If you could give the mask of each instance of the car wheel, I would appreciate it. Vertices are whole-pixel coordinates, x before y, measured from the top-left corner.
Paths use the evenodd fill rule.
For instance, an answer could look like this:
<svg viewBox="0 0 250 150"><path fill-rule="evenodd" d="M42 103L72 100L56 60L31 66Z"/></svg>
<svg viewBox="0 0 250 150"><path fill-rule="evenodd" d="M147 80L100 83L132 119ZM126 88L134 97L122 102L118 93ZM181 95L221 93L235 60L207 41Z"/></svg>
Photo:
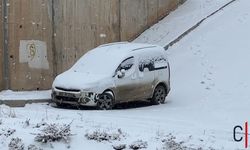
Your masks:
<svg viewBox="0 0 250 150"><path fill-rule="evenodd" d="M114 99L113 95L108 92L106 92L100 95L98 100L97 101L97 107L101 110L109 110L113 108L114 104Z"/></svg>
<svg viewBox="0 0 250 150"><path fill-rule="evenodd" d="M152 100L151 98L151 103L155 105L162 104L165 102L165 99L167 95L165 87L161 85L159 85L155 88L154 92Z"/></svg>

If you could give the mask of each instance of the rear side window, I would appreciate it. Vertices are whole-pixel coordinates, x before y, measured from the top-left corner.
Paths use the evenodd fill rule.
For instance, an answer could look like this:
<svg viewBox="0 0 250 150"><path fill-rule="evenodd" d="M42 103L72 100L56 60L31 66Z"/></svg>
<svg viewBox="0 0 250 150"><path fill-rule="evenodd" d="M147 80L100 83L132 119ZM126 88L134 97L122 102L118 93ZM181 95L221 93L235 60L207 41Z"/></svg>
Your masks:
<svg viewBox="0 0 250 150"><path fill-rule="evenodd" d="M140 60L139 63L139 69L141 72L145 72L144 71L146 67L149 71L153 71L154 69L154 63L153 59L142 59L144 60Z"/></svg>
<svg viewBox="0 0 250 150"><path fill-rule="evenodd" d="M166 58L163 57L165 56L158 56L160 57L155 57L154 60L154 69L163 69L168 67L168 63Z"/></svg>
<svg viewBox="0 0 250 150"><path fill-rule="evenodd" d="M166 58L163 57L165 56L157 56L149 58L144 58L140 60L139 61L139 70L140 72L144 72L145 70L146 67L149 71L152 71L160 69L164 69L168 67L168 63Z"/></svg>

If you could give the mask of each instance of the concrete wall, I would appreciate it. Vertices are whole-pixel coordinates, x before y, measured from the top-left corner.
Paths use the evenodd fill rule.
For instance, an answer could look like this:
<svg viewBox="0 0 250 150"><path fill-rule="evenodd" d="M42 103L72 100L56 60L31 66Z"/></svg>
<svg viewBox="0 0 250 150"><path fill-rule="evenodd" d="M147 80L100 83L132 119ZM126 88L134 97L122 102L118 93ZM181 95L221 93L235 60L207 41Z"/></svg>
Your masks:
<svg viewBox="0 0 250 150"><path fill-rule="evenodd" d="M138 36L141 33L155 23L164 17L168 14L180 4L182 0L121 0L121 4L120 8L121 12L121 40L131 40Z"/></svg>
<svg viewBox="0 0 250 150"><path fill-rule="evenodd" d="M54 20L56 37L55 38L55 45L56 59L56 72L60 73L64 71L70 67L85 53L89 50L101 44L110 42L115 41L119 41L119 19L118 12L119 14L118 0L59 0L55 0L54 8L55 12Z"/></svg>
<svg viewBox="0 0 250 150"><path fill-rule="evenodd" d="M2 28L3 30L2 15L2 1L0 1L0 90L4 89L3 88L3 44L2 46L3 42L3 35L2 30L3 32Z"/></svg>
<svg viewBox="0 0 250 150"><path fill-rule="evenodd" d="M50 2L46 0L9 0L8 16L9 22L8 21L9 43L8 41L9 56L10 88L14 90L25 90L44 89L48 89L51 85L53 78L53 56L51 44L52 38L52 27L51 20L49 17L49 8Z"/></svg>
<svg viewBox="0 0 250 150"><path fill-rule="evenodd" d="M119 41L130 41L132 40L149 27L178 6L181 0L83 0L55 0L54 8L55 12L55 34L56 32L55 44L56 62L55 60L56 67L55 72L60 73L71 67L75 62L76 60L90 49L104 43Z"/></svg>
<svg viewBox="0 0 250 150"><path fill-rule="evenodd" d="M172 10L175 9L182 0L9 0L8 13L8 21L9 43L8 41L9 57L10 87L13 90L32 90L49 89L55 76L71 67L79 58L89 50L101 44L118 41L132 40L133 39ZM0 59L2 56L2 47L3 42L0 42ZM0 89L2 82L2 73L0 73ZM2 65L0 65L1 72L2 70ZM0 30L0 39L2 34Z"/></svg>

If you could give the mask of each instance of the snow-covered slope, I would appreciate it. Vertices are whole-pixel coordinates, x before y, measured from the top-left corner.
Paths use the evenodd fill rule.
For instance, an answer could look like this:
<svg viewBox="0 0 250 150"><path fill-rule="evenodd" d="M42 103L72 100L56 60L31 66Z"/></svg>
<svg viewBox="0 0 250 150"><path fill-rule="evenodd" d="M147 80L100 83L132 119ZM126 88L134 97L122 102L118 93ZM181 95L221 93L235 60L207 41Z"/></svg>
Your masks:
<svg viewBox="0 0 250 150"><path fill-rule="evenodd" d="M179 6L179 8L166 17L158 23L153 26L146 31L142 34L136 39L135 38L134 42L141 43L146 43L155 44L163 46L165 46L169 43L175 39L184 32L190 28L201 20L209 15L227 3L231 1L232 0L187 0L183 5Z"/></svg>
<svg viewBox="0 0 250 150"><path fill-rule="evenodd" d="M176 106L175 110L181 110L176 117L180 120L188 120L196 128L206 130L206 134L213 137L213 143L226 149L236 149L236 147L243 148L243 142L239 143L233 142L233 127L238 124L243 126L245 121L250 118L250 96L249 92L250 88L250 73L249 69L250 59L250 27L250 1L246 0L239 0L205 22L196 30L174 46L168 51L171 65L172 63L172 92L169 97L170 103ZM173 112L167 112L172 114Z"/></svg>
<svg viewBox="0 0 250 150"><path fill-rule="evenodd" d="M24 108L15 108L11 109L4 106L0 106L0 129L16 128L16 132L8 137L0 136L0 149L8 149L8 143L12 137L19 137L23 140L26 147L30 144L34 144L45 149L51 149L50 144L41 144L34 142L35 133L39 133L43 127L35 128L37 123L43 122L65 124L72 122L71 127L73 135L70 144L70 149L82 149L83 147L89 150L107 150L112 149L112 145L119 144L130 144L134 141L139 140L147 141L149 150L161 149L164 145L163 140L169 137L169 133L177 137L176 141L184 141L184 145L197 149L201 147L204 149L218 149L231 150L244 148L244 142L237 143L233 141L233 129L235 125L243 125L250 117L250 77L249 65L250 63L250 27L250 0L237 0L237 1L206 21L199 27L167 51L170 60L172 71L172 90L170 94L167 98L167 104L156 106L140 105L136 107L131 106L124 109L117 109L110 111L97 111L93 109L89 110L59 109L46 105L41 105L37 104L29 105ZM120 140L99 142L87 140L85 134L95 130L106 131L115 131L120 128L125 135ZM52 143L54 149L67 149L67 145L59 142ZM204 0L207 2L213 1L211 0ZM28 126L27 119L30 119ZM0 130L0 134L4 131Z"/></svg>

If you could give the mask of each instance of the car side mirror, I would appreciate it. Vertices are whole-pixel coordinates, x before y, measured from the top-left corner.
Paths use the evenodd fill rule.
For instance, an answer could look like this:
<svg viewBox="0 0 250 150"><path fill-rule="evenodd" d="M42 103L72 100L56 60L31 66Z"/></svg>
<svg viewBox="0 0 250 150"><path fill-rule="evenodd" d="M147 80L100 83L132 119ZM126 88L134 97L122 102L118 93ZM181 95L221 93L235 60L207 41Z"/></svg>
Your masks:
<svg viewBox="0 0 250 150"><path fill-rule="evenodd" d="M125 71L126 73L125 69L121 69L121 70L117 72L118 78L123 78L125 75Z"/></svg>

